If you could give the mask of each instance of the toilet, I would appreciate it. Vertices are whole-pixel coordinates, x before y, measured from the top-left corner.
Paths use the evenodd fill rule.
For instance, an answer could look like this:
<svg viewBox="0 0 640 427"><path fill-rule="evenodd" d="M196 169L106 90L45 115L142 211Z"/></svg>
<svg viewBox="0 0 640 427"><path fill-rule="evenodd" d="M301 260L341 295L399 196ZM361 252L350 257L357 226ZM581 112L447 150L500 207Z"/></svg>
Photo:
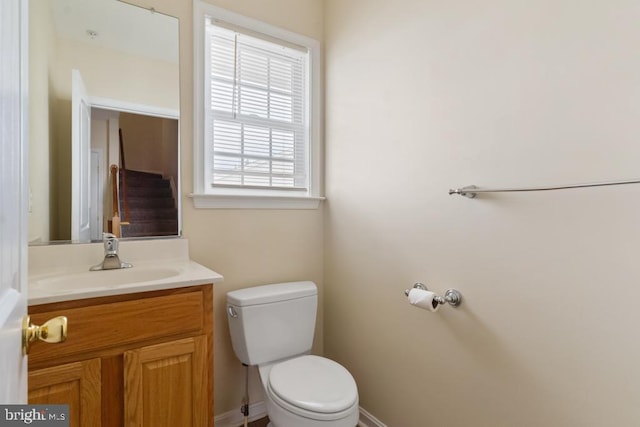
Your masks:
<svg viewBox="0 0 640 427"><path fill-rule="evenodd" d="M329 359L309 354L312 346L317 308L317 287L313 282L303 281L259 286L237 290L227 293L227 313L233 349L240 362L250 366L257 366L264 393L265 402L270 422L268 427L356 427L359 417L359 406L357 386L352 376L343 366Z"/></svg>

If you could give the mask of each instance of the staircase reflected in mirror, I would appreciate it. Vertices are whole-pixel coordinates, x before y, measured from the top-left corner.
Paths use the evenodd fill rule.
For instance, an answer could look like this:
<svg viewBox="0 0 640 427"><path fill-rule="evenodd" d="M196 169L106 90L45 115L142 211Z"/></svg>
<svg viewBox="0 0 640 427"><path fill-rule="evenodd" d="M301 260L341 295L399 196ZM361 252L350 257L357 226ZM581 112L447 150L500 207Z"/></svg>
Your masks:
<svg viewBox="0 0 640 427"><path fill-rule="evenodd" d="M120 208L128 204L128 214L124 212L121 228L122 237L141 237L178 235L178 209L170 179L166 179L160 174L131 170L120 170ZM122 173L126 173L126 180L122 179ZM121 186L126 182L126 190ZM125 194L127 198L127 203L125 203Z"/></svg>

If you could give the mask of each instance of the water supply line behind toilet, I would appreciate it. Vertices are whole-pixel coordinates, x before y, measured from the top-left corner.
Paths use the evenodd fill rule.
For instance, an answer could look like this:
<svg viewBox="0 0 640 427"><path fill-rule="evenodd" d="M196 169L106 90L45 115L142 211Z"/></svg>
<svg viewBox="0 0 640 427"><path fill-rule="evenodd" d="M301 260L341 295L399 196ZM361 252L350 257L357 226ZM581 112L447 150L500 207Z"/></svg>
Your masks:
<svg viewBox="0 0 640 427"><path fill-rule="evenodd" d="M242 363L245 368L245 394L243 399L243 403L241 408L241 412L244 417L244 427L248 427L249 409L249 365Z"/></svg>

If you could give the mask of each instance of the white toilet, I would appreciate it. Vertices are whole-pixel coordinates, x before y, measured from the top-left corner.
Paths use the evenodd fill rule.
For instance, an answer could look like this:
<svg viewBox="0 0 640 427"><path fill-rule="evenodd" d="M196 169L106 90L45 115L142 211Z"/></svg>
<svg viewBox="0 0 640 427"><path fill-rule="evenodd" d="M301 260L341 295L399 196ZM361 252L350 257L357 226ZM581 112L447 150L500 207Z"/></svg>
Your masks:
<svg viewBox="0 0 640 427"><path fill-rule="evenodd" d="M270 419L269 427L356 427L359 418L358 395L356 383L350 373L338 363L322 357L309 355L313 339L317 305L317 289L315 283L306 281L259 286L237 290L227 293L227 312L233 348L240 361L247 365L257 365L263 387L267 412Z"/></svg>

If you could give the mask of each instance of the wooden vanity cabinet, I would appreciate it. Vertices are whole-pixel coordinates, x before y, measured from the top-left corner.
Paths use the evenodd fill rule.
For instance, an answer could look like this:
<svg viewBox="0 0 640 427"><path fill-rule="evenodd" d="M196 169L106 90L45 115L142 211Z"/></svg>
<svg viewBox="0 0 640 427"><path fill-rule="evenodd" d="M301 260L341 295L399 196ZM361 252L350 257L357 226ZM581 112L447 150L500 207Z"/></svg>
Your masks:
<svg viewBox="0 0 640 427"><path fill-rule="evenodd" d="M68 320L68 339L62 344L35 343L29 353L29 404L70 404L70 426L90 427L95 426L114 427L131 426L176 427L213 427L213 285L190 287L30 306L29 313L34 324L41 324L53 317L64 315Z"/></svg>

